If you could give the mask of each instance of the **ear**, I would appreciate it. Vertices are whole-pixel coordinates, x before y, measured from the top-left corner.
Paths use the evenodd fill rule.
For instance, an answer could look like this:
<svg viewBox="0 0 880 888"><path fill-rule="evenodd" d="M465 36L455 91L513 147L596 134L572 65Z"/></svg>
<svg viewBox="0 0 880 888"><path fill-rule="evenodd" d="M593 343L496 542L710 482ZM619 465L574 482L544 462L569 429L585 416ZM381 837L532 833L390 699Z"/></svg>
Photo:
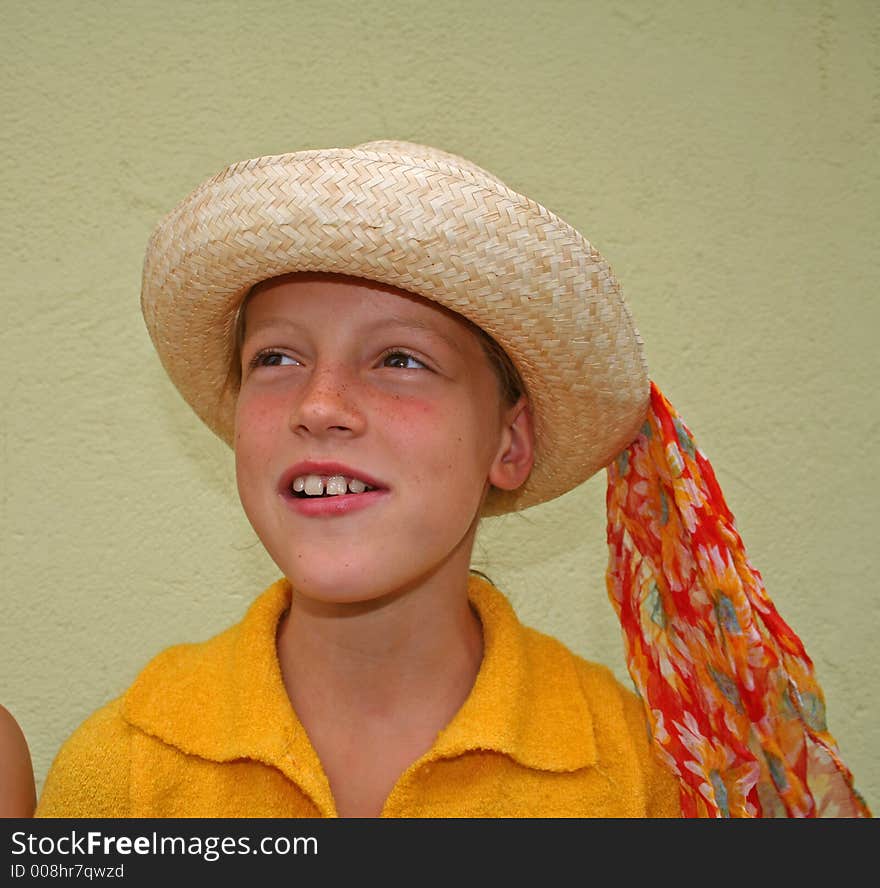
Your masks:
<svg viewBox="0 0 880 888"><path fill-rule="evenodd" d="M505 490L514 490L521 486L528 477L534 462L534 433L531 413L527 398L524 394L513 406L505 410L501 438L496 456L490 468L488 479L493 486Z"/></svg>

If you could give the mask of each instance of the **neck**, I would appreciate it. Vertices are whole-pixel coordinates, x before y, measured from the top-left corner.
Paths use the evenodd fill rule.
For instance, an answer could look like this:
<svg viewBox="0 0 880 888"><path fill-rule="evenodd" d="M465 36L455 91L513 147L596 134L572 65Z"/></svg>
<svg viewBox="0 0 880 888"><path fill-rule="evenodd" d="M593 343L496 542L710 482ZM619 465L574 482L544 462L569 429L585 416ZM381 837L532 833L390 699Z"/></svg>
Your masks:
<svg viewBox="0 0 880 888"><path fill-rule="evenodd" d="M482 656L482 629L467 599L468 574L466 568L451 576L449 569L431 576L418 584L367 602L340 604L313 601L293 590L290 610L279 626L278 653L285 684L297 715L305 722L309 717L336 720L356 718L393 718L395 713L412 713L423 707L443 708L450 719L467 697L478 672Z"/></svg>

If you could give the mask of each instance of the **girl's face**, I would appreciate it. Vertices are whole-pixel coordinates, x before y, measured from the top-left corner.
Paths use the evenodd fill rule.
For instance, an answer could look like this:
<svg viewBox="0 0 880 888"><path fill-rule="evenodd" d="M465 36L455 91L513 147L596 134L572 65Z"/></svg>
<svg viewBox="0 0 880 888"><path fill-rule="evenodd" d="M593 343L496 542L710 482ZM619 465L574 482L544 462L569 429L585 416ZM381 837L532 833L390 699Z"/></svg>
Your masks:
<svg viewBox="0 0 880 888"><path fill-rule="evenodd" d="M235 448L238 490L246 514L271 557L300 594L330 602L364 601L411 588L432 578L465 578L482 501L491 484L513 490L525 480L532 465L532 431L525 397L513 405L502 404L498 379L476 334L462 318L427 301L383 284L342 275L287 275L258 285L246 306L241 360L242 380L237 402Z"/></svg>

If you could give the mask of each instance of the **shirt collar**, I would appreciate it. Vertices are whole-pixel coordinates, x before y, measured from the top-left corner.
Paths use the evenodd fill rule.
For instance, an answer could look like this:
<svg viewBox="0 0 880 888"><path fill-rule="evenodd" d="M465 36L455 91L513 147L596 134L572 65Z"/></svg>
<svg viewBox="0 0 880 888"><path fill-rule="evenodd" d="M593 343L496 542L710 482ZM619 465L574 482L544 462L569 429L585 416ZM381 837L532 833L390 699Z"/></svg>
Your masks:
<svg viewBox="0 0 880 888"><path fill-rule="evenodd" d="M188 754L219 763L250 758L276 767L311 796L320 810L334 809L329 784L307 734L291 706L283 683L276 647L276 633L280 619L289 606L291 591L286 579L277 580L252 603L242 621L205 642L173 646L152 659L123 697L123 715L133 726Z"/></svg>
<svg viewBox="0 0 880 888"><path fill-rule="evenodd" d="M481 620L484 644L483 661L470 695L448 726L440 733L430 754L432 758L452 757L470 750L492 750L506 754L527 767L551 771L570 771L595 764L598 758L591 713L575 668L575 658L559 641L520 624L510 603L491 583L472 575L469 585L469 597Z"/></svg>
<svg viewBox="0 0 880 888"><path fill-rule="evenodd" d="M329 786L303 726L292 709L282 679L276 648L276 627L290 600L290 585L281 578L255 600L240 623L203 643L172 646L151 661L124 695L123 713L131 724L186 753L219 762L248 758L272 764L303 787L320 805L331 799ZM505 754L527 767L552 771L569 771L595 764L597 757L591 714L570 653L559 642L521 624L504 595L487 581L471 576L468 595L483 625L484 656L472 691L449 725L441 731L427 759L451 758L472 750L491 750Z"/></svg>

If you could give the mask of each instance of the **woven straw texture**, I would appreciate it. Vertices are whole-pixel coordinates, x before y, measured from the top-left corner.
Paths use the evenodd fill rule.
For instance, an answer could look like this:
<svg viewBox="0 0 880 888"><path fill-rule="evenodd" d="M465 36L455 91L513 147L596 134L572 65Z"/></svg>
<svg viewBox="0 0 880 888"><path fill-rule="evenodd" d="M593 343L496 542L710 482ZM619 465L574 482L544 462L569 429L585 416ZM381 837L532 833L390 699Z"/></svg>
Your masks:
<svg viewBox="0 0 880 888"><path fill-rule="evenodd" d="M160 222L150 238L144 260L141 305L147 328L168 376L199 417L230 446L233 442L235 391L223 390L233 353L233 334L237 309L254 283L285 273L303 270L342 273L376 280L412 292L462 314L494 337L517 365L530 398L536 431L536 462L528 482L516 492L491 491L483 514L500 514L549 500L575 487L611 461L636 436L648 406L649 382L642 344L610 266L580 233L546 208L511 189L490 173L454 154L409 142L379 141L348 148L319 149L262 157L234 164L199 186Z"/></svg>

